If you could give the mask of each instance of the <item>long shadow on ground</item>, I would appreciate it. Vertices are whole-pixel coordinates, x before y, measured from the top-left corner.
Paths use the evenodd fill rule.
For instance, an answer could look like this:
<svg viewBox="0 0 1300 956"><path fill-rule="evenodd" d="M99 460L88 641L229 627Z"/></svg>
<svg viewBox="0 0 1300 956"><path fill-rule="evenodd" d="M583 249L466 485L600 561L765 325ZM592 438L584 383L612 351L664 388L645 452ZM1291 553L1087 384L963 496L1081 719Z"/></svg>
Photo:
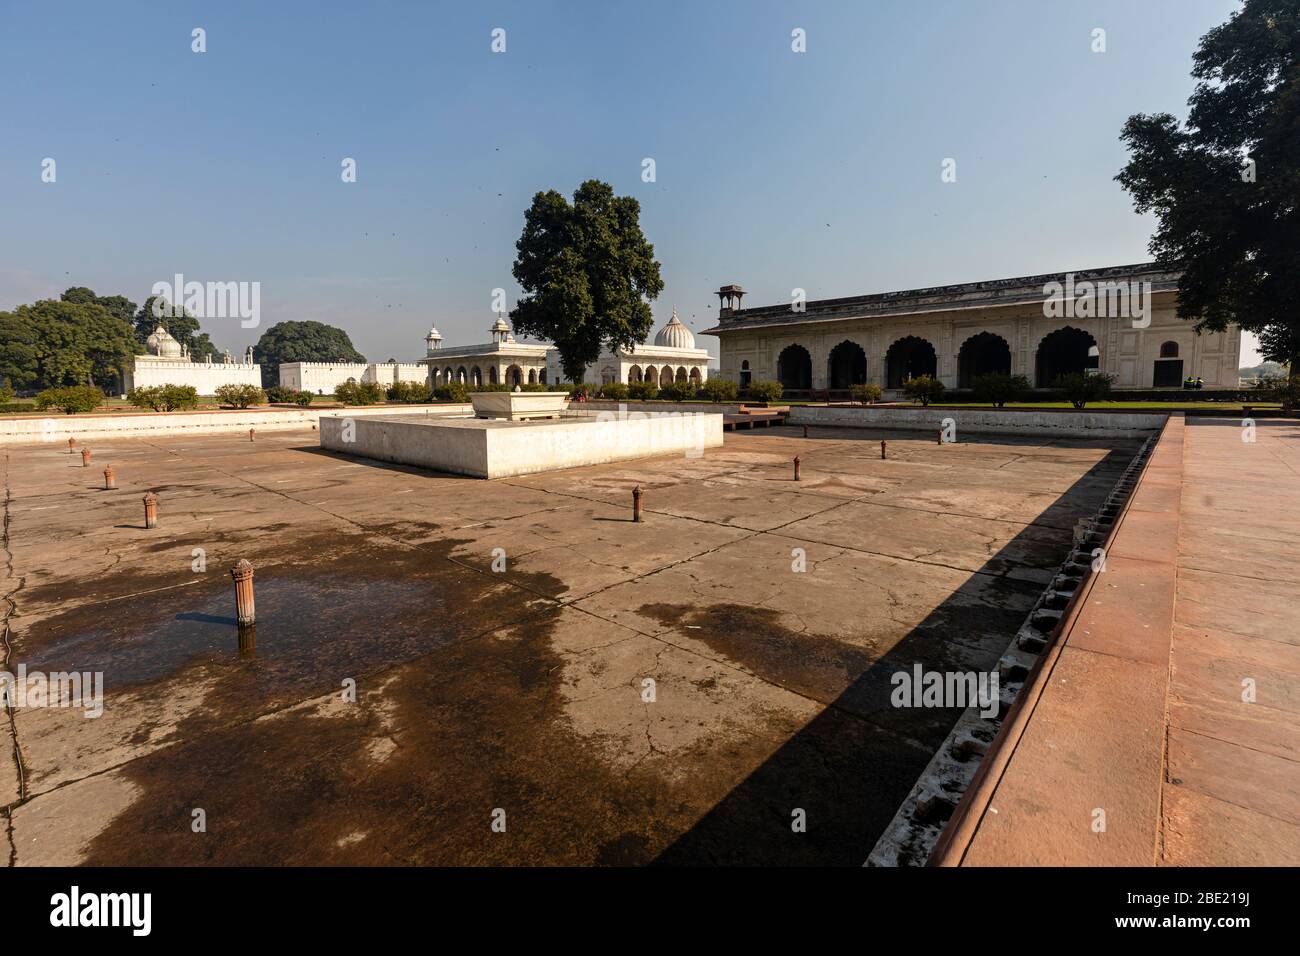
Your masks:
<svg viewBox="0 0 1300 956"><path fill-rule="evenodd" d="M891 675L920 663L928 670L992 669L1022 622L1041 588L997 577L1030 530L1027 526L888 652L867 665L831 703L656 858L656 865L862 865L930 758L959 718L961 709L899 710L890 705ZM784 633L770 621L754 617L752 609L722 606L701 611L679 607L662 609L665 620L675 615L712 635L717 649L761 675L790 685L790 674L808 673L824 650L804 634ZM1080 518L1097 510L1105 493L1098 489L1113 482L1132 458L1134 448L1110 451L1046 510L1057 514L1072 501ZM803 810L807 832L795 832L795 811ZM1065 559L1070 538L1065 534L1056 561ZM815 686L791 688L815 695ZM1041 534L1035 531L1036 546L1042 547ZM852 665L841 655L839 665Z"/></svg>

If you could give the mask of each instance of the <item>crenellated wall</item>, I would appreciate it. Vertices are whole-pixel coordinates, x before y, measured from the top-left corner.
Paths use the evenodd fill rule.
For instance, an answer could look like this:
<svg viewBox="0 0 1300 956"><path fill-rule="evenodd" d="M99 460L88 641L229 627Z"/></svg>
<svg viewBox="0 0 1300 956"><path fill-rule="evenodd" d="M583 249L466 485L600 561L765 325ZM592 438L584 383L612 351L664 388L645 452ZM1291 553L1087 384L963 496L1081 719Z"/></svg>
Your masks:
<svg viewBox="0 0 1300 956"><path fill-rule="evenodd" d="M261 387L261 368L259 364L236 363L211 363L158 359L141 357L135 362L133 368L124 374L124 392L134 387L149 387L161 385L183 385L195 387L200 395L212 395L219 386L229 384L247 384Z"/></svg>
<svg viewBox="0 0 1300 956"><path fill-rule="evenodd" d="M279 368L279 385L299 391L307 390L315 394L333 394L337 387L350 379L360 382L375 382L386 387L400 381L423 383L427 380L427 372L424 364L408 363L344 363L295 362L281 364Z"/></svg>

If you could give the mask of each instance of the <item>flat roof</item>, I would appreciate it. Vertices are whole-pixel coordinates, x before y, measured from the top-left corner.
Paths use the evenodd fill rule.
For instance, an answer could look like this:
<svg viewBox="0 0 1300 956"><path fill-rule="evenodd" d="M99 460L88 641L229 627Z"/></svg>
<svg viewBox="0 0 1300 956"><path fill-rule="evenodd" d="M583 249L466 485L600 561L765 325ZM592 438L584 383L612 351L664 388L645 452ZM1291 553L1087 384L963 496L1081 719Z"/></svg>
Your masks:
<svg viewBox="0 0 1300 956"><path fill-rule="evenodd" d="M771 326L781 326L920 313L1010 306L1043 302L1046 297L1043 289L1053 282L1065 285L1071 275L1076 286L1083 282L1150 281L1153 292L1172 292L1177 290L1180 271L1153 262L991 280L811 301L807 302L803 312L793 312L790 303L739 309L719 317L718 324L700 333L716 335Z"/></svg>

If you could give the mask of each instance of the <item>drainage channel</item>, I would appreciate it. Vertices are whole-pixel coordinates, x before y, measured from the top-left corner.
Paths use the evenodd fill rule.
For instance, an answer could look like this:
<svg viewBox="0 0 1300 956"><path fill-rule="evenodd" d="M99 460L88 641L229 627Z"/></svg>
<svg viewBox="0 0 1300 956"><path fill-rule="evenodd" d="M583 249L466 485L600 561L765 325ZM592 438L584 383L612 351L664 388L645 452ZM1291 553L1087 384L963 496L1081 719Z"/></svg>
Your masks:
<svg viewBox="0 0 1300 956"><path fill-rule="evenodd" d="M1095 515L1076 524L1074 546L1049 585L1045 589L998 663L999 706L996 716L984 716L978 703L965 710L942 745L936 752L869 855L865 865L885 867L925 865L962 798L978 772L980 764L1043 652L1058 639L1061 625L1093 571L1096 551L1105 545L1134 488L1157 441L1159 434L1148 437L1118 480L1104 504Z"/></svg>

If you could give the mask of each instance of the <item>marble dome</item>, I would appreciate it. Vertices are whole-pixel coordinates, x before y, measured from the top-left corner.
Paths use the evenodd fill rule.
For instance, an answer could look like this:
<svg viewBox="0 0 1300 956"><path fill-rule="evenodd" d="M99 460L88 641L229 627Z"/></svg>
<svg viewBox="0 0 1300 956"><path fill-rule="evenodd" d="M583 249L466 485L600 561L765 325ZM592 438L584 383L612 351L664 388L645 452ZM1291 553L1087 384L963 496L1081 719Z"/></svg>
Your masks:
<svg viewBox="0 0 1300 956"><path fill-rule="evenodd" d="M666 347L689 349L695 347L694 337L690 330L681 323L674 308L670 320L655 336L654 345Z"/></svg>
<svg viewBox="0 0 1300 956"><path fill-rule="evenodd" d="M183 352L181 344L160 324L146 340L146 345L151 352L161 358L180 358Z"/></svg>

